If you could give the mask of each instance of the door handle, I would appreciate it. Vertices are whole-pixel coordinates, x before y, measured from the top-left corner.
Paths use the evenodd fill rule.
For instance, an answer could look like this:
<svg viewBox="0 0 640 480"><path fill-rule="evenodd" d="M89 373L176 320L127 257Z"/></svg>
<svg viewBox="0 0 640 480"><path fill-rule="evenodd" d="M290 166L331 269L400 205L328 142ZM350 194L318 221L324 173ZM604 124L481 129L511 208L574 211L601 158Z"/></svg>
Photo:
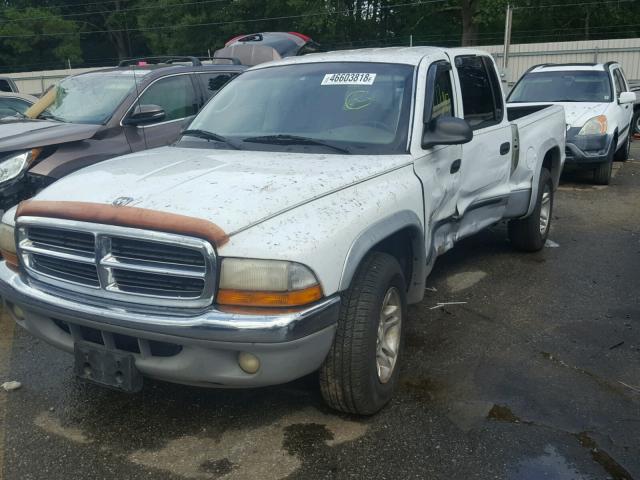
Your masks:
<svg viewBox="0 0 640 480"><path fill-rule="evenodd" d="M509 153L510 149L511 146L509 142L504 142L506 143L501 144L500 149L500 155L505 155Z"/></svg>
<svg viewBox="0 0 640 480"><path fill-rule="evenodd" d="M460 169L461 165L461 159L456 159L451 165L450 169L450 173L453 174L457 173Z"/></svg>

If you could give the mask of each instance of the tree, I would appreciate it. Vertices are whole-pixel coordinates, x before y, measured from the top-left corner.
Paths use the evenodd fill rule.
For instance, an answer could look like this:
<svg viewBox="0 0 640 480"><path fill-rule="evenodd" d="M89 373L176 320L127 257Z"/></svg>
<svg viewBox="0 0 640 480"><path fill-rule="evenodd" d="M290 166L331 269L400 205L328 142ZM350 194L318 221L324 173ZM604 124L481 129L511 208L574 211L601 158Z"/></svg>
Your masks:
<svg viewBox="0 0 640 480"><path fill-rule="evenodd" d="M12 7L7 7L0 14L0 63L10 68L25 65L29 65L36 68L46 68L67 66L67 61L79 64L82 60L78 25L73 21L64 19L57 13L51 9L30 7L23 9Z"/></svg>

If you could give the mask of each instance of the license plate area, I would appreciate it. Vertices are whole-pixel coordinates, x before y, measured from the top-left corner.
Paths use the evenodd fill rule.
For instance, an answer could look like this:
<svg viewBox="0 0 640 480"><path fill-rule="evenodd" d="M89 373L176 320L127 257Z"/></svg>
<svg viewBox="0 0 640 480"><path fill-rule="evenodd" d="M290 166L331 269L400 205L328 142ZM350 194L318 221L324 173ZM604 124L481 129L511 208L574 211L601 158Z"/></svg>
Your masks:
<svg viewBox="0 0 640 480"><path fill-rule="evenodd" d="M77 342L74 348L75 364L74 369L77 376L85 380L122 391L129 392L136 392L141 390L143 381L142 376L135 366L133 355L110 350L100 345L89 344L85 342Z"/></svg>

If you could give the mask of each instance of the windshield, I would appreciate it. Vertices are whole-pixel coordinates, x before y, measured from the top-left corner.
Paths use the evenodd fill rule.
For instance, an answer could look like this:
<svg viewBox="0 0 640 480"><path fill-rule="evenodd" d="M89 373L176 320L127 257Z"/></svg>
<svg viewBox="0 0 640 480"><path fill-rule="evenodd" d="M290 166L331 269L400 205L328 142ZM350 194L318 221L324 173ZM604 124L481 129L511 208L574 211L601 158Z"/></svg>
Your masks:
<svg viewBox="0 0 640 480"><path fill-rule="evenodd" d="M182 137L181 146L188 146L192 141L197 146L209 145L214 148L230 148L230 144L239 149L335 153L368 153L377 154L406 152L414 67L405 65L350 62L346 63L328 63L298 64L264 68L243 73L219 92L204 108L188 128L195 134ZM214 141L203 132L213 133L227 141Z"/></svg>
<svg viewBox="0 0 640 480"><path fill-rule="evenodd" d="M603 71L550 71L546 72L530 73L522 78L514 88L508 97L508 101L513 103L536 102L592 102L603 103L612 101L611 87L608 73Z"/></svg>
<svg viewBox="0 0 640 480"><path fill-rule="evenodd" d="M113 114L115 110L134 87L135 78L131 70L119 72L109 73L92 73L66 78L55 87L53 93L46 95L33 106L36 111L39 107L44 109L37 117L42 118L50 118L68 123L100 124L105 123ZM43 105L39 105L42 101Z"/></svg>

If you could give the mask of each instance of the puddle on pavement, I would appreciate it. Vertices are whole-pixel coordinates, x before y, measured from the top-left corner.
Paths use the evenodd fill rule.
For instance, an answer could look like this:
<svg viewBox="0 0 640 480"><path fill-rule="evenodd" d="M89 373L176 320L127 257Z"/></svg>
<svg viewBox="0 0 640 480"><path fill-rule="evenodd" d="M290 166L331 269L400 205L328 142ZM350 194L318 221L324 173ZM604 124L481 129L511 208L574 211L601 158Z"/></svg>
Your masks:
<svg viewBox="0 0 640 480"><path fill-rule="evenodd" d="M559 453L553 445L547 445L544 450L544 454L537 457L523 459L507 473L507 480L597 480L589 475L582 474Z"/></svg>

